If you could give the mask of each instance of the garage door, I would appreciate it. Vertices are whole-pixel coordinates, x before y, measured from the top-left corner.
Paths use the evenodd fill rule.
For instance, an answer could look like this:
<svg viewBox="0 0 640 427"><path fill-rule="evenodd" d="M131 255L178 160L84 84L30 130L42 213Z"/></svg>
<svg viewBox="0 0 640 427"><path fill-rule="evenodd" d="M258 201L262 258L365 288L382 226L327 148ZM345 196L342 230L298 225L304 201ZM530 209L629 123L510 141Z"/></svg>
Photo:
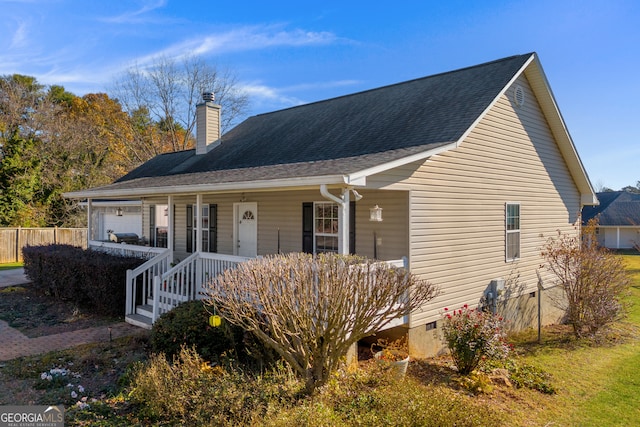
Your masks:
<svg viewBox="0 0 640 427"><path fill-rule="evenodd" d="M107 230L112 230L117 233L134 233L141 237L142 235L142 222L140 214L133 214L118 216L114 214L103 214L102 219L101 235L99 239L108 240Z"/></svg>

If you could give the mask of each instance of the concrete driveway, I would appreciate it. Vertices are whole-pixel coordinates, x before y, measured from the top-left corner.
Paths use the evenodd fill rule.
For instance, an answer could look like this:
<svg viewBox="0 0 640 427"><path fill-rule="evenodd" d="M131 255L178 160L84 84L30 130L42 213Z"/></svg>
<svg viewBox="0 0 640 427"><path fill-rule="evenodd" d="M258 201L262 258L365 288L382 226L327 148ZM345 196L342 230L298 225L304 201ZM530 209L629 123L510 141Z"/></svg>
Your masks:
<svg viewBox="0 0 640 427"><path fill-rule="evenodd" d="M25 276L23 268L14 268L16 269L0 270L0 287L5 287L30 283L30 280Z"/></svg>

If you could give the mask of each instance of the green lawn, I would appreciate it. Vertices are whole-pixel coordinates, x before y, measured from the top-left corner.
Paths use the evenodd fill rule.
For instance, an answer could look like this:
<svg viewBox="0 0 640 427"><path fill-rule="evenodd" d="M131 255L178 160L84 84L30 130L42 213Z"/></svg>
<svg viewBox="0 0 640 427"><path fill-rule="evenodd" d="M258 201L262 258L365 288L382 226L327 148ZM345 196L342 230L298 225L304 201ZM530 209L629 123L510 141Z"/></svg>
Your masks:
<svg viewBox="0 0 640 427"><path fill-rule="evenodd" d="M0 271L5 270L13 269L23 267L23 263L6 263L4 264L0 264Z"/></svg>
<svg viewBox="0 0 640 427"><path fill-rule="evenodd" d="M638 425L640 418L640 344L638 333L640 329L640 255L624 255L625 261L633 278L633 283L628 301L630 305L628 317L615 327L614 339L618 333L620 343L612 342L602 345L592 345L581 342L570 342L561 346L553 344L543 345L524 359L529 363L536 364L553 375L554 382L558 389L558 394L549 398L540 396L534 397L537 410L530 420L536 425L586 426L625 426Z"/></svg>

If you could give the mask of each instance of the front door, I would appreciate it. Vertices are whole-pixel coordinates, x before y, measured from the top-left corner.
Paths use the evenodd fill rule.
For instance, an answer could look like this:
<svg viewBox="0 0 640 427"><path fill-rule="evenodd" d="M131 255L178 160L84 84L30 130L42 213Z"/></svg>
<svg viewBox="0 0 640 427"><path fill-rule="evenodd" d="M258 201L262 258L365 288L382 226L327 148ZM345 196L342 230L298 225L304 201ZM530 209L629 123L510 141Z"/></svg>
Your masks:
<svg viewBox="0 0 640 427"><path fill-rule="evenodd" d="M250 203L234 203L235 234L236 246L234 252L236 255L250 257L257 257L257 203L252 202Z"/></svg>

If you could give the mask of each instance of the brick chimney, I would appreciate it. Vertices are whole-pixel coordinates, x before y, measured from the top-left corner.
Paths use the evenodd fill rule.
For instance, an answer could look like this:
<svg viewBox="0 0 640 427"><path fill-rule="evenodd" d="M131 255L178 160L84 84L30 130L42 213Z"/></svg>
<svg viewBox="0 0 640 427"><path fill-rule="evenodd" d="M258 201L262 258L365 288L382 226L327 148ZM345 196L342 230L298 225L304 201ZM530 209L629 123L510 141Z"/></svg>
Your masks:
<svg viewBox="0 0 640 427"><path fill-rule="evenodd" d="M196 155L206 154L208 145L219 140L220 136L220 114L221 106L214 103L214 94L211 92L203 92L203 102L196 106Z"/></svg>

